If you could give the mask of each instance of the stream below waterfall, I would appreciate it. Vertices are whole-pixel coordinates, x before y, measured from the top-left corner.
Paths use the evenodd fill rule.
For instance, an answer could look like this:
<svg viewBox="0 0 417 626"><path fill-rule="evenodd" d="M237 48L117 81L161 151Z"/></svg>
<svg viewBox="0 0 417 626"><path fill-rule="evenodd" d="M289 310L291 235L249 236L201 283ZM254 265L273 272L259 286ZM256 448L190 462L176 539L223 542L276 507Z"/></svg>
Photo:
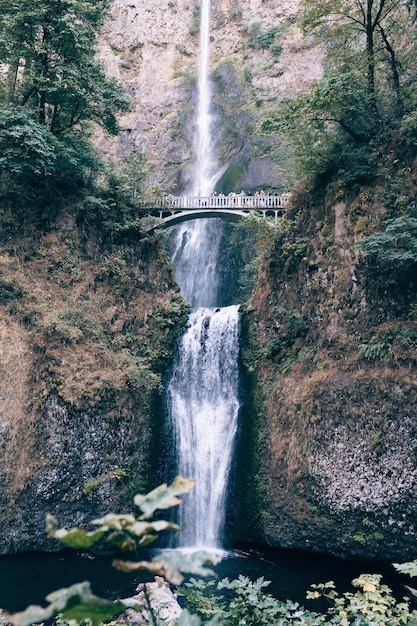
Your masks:
<svg viewBox="0 0 417 626"><path fill-rule="evenodd" d="M93 556L89 554L66 551L58 553L48 553L42 552L0 556L0 607L11 612L24 610L29 604L46 605L45 598L52 591L88 579L92 584L92 591L99 596L112 599L129 597L134 594L138 581L137 575L120 573L111 566L112 556ZM397 598L401 598L405 594L401 581L409 585L409 577L402 577L396 574L391 566L371 563L347 561L331 556L325 556L297 551L276 549L263 552L253 550L246 552L232 551L226 553L222 561L215 569L218 577L234 579L241 574L253 580L263 575L272 584L264 590L279 599L289 599L315 610L326 610L313 602L305 600L305 593L312 583L324 582L334 580L339 591L352 591L351 580L362 573L383 573L385 582L393 589Z"/></svg>
<svg viewBox="0 0 417 626"><path fill-rule="evenodd" d="M30 604L46 605L45 597L53 591L87 579L91 582L93 592L100 596L112 599L132 596L139 581L137 575L119 572L110 566L114 557L106 556L93 556L89 554L66 551L58 553L28 553L17 555L0 556L0 607L11 612L23 610ZM241 574L253 580L262 576L272 584L264 590L280 599L290 599L306 606L313 610L325 610L325 606L321 607L313 601L305 601L305 593L311 584L333 580L339 592L352 591L351 580L362 573L383 573L385 582L393 589L398 600L405 594L401 581L409 585L410 578L396 575L391 566L371 563L345 561L339 558L295 551L290 551L275 549L267 552L253 551L243 552L235 551L227 552L223 560L215 569L219 578L236 578Z"/></svg>

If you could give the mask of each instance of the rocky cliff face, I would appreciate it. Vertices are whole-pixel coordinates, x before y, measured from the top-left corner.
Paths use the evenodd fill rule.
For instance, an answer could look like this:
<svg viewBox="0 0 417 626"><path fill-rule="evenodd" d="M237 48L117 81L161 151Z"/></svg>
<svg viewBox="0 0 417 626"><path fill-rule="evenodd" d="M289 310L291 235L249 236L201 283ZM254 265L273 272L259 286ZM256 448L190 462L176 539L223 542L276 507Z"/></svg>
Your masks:
<svg viewBox="0 0 417 626"><path fill-rule="evenodd" d="M417 511L415 496L417 484L417 461L415 447L417 428L417 387L415 378L417 333L415 314L416 281L405 291L394 284L382 284L378 294L373 281L376 269L366 265L358 253L357 243L363 233L364 206L375 217L383 211L376 193L370 192L365 200L337 201L329 193L326 202L295 197L289 229L278 237L258 274L257 284L247 312L252 330L255 349L246 365L257 372L258 398L262 389L257 455L259 493L263 502L262 513L257 519L261 536L268 544L307 549L350 557L355 556L395 559L415 558L417 551L416 537Z"/></svg>
<svg viewBox="0 0 417 626"><path fill-rule="evenodd" d="M185 307L163 255L149 239L133 246L101 250L91 241L85 242L73 223L66 223L55 232L33 240L31 235L1 244L0 263L0 393L1 397L0 428L1 433L0 476L1 527L0 552L45 548L45 514L51 512L66 525L84 524L103 512L132 510L132 496L160 483L156 474L161 416L161 377L169 362L173 342L184 322Z"/></svg>
<svg viewBox="0 0 417 626"><path fill-rule="evenodd" d="M108 72L118 78L126 87L132 99L132 111L121 120L123 131L120 137L110 143L103 138L99 141L102 151L119 156L135 148L144 152L153 168L150 180L161 184L163 190L182 191L190 177L187 167L192 159L192 122L196 93L196 77L199 40L199 2L184 0L115 0L103 36L100 55ZM257 135L254 127L262 111L274 106L280 96L291 95L307 87L321 74L319 55L301 35L295 23L298 7L298 0L285 0L278 6L271 0L215 0L212 4L211 69L214 91L213 98L218 128L216 138L220 166L230 165L224 180L224 190L259 188L263 186L279 186L282 182L270 157L274 142Z"/></svg>

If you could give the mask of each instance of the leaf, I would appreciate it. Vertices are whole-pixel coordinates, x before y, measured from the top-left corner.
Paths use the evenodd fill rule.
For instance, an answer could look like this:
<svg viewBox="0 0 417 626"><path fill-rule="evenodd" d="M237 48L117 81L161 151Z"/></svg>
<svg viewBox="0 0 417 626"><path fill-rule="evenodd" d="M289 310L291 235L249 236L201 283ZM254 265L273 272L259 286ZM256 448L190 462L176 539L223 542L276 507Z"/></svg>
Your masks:
<svg viewBox="0 0 417 626"><path fill-rule="evenodd" d="M128 527L134 524L136 520L134 516L129 514L124 514L120 515L109 513L102 518L98 518L91 521L92 524L101 526L100 530L104 531L111 530L123 530Z"/></svg>
<svg viewBox="0 0 417 626"><path fill-rule="evenodd" d="M186 553L176 550L162 551L156 558L160 561L163 561L168 567L168 571L173 574L179 572L196 575L204 577L211 576L215 576L215 572L210 568L220 562L222 557L219 553L201 550L194 551L190 553Z"/></svg>
<svg viewBox="0 0 417 626"><path fill-rule="evenodd" d="M63 588L48 595L46 599L50 604L45 608L34 605L29 606L25 611L5 616L13 626L29 626L32 624L46 621L59 613L63 612L64 616L70 619L69 615L78 615L77 619L84 619L88 617L92 620L93 626L98 626L104 619L108 619L114 615L119 614L125 610L125 606L119 603L114 603L100 598L92 594L89 582L81 582L73 585L67 588Z"/></svg>
<svg viewBox="0 0 417 626"><path fill-rule="evenodd" d="M122 571L127 573L146 570L152 573L152 574L162 576L169 582L174 585L180 585L183 581L184 578L179 571L172 568L168 564L163 561L156 560L152 561L139 561L135 562L129 561L113 560L113 566Z"/></svg>
<svg viewBox="0 0 417 626"><path fill-rule="evenodd" d="M410 577L414 577L417 576L417 560L414 560L414 561L402 563L403 564L397 563L393 563L393 565L396 570L401 573L410 575Z"/></svg>
<svg viewBox="0 0 417 626"><path fill-rule="evenodd" d="M92 546L104 536L104 531L100 529L92 532L86 532L85 530L76 528L68 530L64 528L60 528L57 519L49 513L46 518L46 532L49 537L60 540L66 547L87 549Z"/></svg>
<svg viewBox="0 0 417 626"><path fill-rule="evenodd" d="M216 565L221 559L221 555L205 551L198 551L188 554L178 551L171 550L161 552L151 561L144 561L134 562L117 560L113 561L113 565L118 569L122 571L127 572L147 570L153 574L163 576L169 583L176 585L180 585L184 579L183 573L192 574L202 576L215 576L215 572L205 565Z"/></svg>
<svg viewBox="0 0 417 626"><path fill-rule="evenodd" d="M91 532L87 532L82 529L72 529L66 533L68 534L58 537L65 546L77 549L89 549L98 541L104 536L104 532L100 530Z"/></svg>
<svg viewBox="0 0 417 626"><path fill-rule="evenodd" d="M178 496L187 493L193 488L195 481L182 478L181 476L177 476L171 485L162 484L146 495L137 494L134 498L134 504L140 508L143 512L143 518L150 517L158 509L168 509L181 503L181 500L176 497Z"/></svg>
<svg viewBox="0 0 417 626"><path fill-rule="evenodd" d="M126 606L120 603L110 603L106 604L101 601L92 601L76 605L63 612L62 617L65 620L75 620L79 623L83 620L88 619L91 621L93 626L98 626L113 617L122 613L126 610Z"/></svg>
<svg viewBox="0 0 417 626"><path fill-rule="evenodd" d="M141 521L135 522L129 529L129 531L137 536L140 536L151 531L158 533L164 530L179 530L180 528L177 524L163 520L159 520L152 523Z"/></svg>

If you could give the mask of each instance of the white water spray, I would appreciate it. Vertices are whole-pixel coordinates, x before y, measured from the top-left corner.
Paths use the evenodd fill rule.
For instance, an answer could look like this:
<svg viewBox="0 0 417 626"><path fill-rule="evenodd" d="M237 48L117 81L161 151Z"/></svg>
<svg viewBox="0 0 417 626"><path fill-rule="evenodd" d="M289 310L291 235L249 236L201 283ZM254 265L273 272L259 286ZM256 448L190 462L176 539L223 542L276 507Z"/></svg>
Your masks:
<svg viewBox="0 0 417 626"><path fill-rule="evenodd" d="M196 479L196 486L180 506L180 521L179 546L184 547L203 547L218 548L222 546L222 534L225 518L226 489L230 470L239 409L238 390L239 313L237 305L218 309L219 292L218 252L223 232L221 219L211 219L187 221L177 228L172 257L183 296L196 308L190 315L186 329L178 347L178 352L167 394L170 417L172 423L178 458L178 470L184 477ZM192 184L186 195L208 197L213 191L217 180L221 174L213 154L211 102L211 87L209 77L210 0L201 0L200 49L198 91L198 100L194 129L194 142L195 158Z"/></svg>

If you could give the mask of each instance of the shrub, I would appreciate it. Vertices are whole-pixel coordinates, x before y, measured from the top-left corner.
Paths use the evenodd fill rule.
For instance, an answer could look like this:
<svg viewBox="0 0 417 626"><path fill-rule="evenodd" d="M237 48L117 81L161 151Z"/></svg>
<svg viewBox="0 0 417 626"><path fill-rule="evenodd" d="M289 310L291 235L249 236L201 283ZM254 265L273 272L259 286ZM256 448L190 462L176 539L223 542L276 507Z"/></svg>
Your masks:
<svg viewBox="0 0 417 626"><path fill-rule="evenodd" d="M251 27L248 40L248 46L253 49L270 49L274 56L279 56L283 48L278 43L277 39L283 33L283 26L275 26L263 31L258 23L254 23Z"/></svg>
<svg viewBox="0 0 417 626"><path fill-rule="evenodd" d="M211 616L218 616L224 626L323 626L327 624L338 624L342 626L394 626L400 624L411 626L417 626L417 611L411 611L408 602L397 602L388 587L381 583L381 575L362 575L351 582L358 591L345 593L339 596L332 581L324 584L312 585L312 590L306 594L308 599L326 598L330 606L327 614L317 613L306 609L298 603L289 601L283 602L265 593L264 588L270 583L261 578L252 583L248 578L241 576L236 580L224 579L218 582L211 581L207 583L193 579L180 589L201 619ZM202 622L193 621L193 626L198 626ZM417 564L410 570L416 572Z"/></svg>
<svg viewBox="0 0 417 626"><path fill-rule="evenodd" d="M164 576L167 581L177 585L183 582L182 571L203 576L214 575L213 571L205 567L206 563L216 563L219 559L215 555L202 551L187 555L171 552L161 552L150 561L138 561L142 549L155 541L162 531L178 530L178 526L170 521L154 519L156 510L166 510L181 503L178 496L186 493L193 487L194 481L177 477L170 486L164 484L145 495L137 494L134 499L134 503L143 513L137 517L131 514L108 514L91 522L96 528L92 531L76 528L69 529L60 528L57 519L51 515L47 516L47 533L49 537L60 540L64 546L76 549L91 550L103 544L117 551L131 552L137 560L132 562L118 559L113 562L114 567L126 572L146 572L152 576L157 575ZM120 602L114 602L92 595L89 582L82 582L54 592L46 596L49 604L46 608L31 605L23 612L5 616L8 622L15 626L26 626L51 619L59 613L63 620L74 620L72 624L90 622L91 626L98 626L112 617L119 615L126 610L126 606Z"/></svg>
<svg viewBox="0 0 417 626"><path fill-rule="evenodd" d="M394 266L400 269L405 267L409 267L417 263L417 219L412 217L404 216L386 222L384 229L380 232L363 238L359 245L367 257L373 260L377 260L390 266Z"/></svg>

